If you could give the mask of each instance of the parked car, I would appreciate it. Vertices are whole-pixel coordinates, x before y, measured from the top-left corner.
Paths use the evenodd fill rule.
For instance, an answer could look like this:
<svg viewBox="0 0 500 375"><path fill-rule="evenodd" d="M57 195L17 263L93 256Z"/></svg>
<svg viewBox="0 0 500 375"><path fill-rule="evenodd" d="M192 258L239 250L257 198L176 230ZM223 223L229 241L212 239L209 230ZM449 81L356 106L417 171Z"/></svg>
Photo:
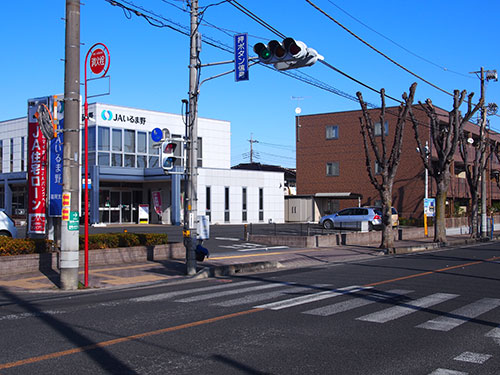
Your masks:
<svg viewBox="0 0 500 375"><path fill-rule="evenodd" d="M0 209L0 236L6 236L10 237L17 238L17 229L16 229L14 221L11 219L9 215L7 215L3 209Z"/></svg>
<svg viewBox="0 0 500 375"><path fill-rule="evenodd" d="M399 218L397 210L393 207L392 208L392 219L393 227L398 227L399 225ZM371 207L369 208L373 208L381 212L380 216L382 217L382 208L380 207Z"/></svg>
<svg viewBox="0 0 500 375"><path fill-rule="evenodd" d="M382 222L381 218L382 214L379 208L367 207L354 207L341 210L336 213L322 217L318 223L326 229L343 228L355 229L360 228L360 222L368 220L369 230L377 229L381 227Z"/></svg>

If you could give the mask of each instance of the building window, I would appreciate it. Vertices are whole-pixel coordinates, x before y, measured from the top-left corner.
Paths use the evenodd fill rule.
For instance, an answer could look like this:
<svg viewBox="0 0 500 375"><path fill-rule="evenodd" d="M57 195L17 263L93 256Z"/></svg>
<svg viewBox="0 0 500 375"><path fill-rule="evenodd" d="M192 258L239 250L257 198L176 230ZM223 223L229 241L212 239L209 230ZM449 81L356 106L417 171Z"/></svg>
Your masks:
<svg viewBox="0 0 500 375"><path fill-rule="evenodd" d="M110 149L110 129L106 127L98 127L98 150L101 151L109 151Z"/></svg>
<svg viewBox="0 0 500 375"><path fill-rule="evenodd" d="M206 203L205 212L208 217L209 222L211 222L211 188L210 186L206 186Z"/></svg>
<svg viewBox="0 0 500 375"><path fill-rule="evenodd" d="M327 162L326 165L326 175L329 176L339 176L339 162Z"/></svg>
<svg viewBox="0 0 500 375"><path fill-rule="evenodd" d="M247 222L247 189L248 188L244 187L242 189L242 220L243 222Z"/></svg>
<svg viewBox="0 0 500 375"><path fill-rule="evenodd" d="M24 171L25 169L25 161L26 157L25 152L25 137L21 137L21 171Z"/></svg>
<svg viewBox="0 0 500 375"><path fill-rule="evenodd" d="M137 132L137 152L140 153L147 153L147 133L143 132Z"/></svg>
<svg viewBox="0 0 500 375"><path fill-rule="evenodd" d="M95 151L96 149L96 130L95 126L89 126L88 129L88 151ZM85 144L84 135L82 138L82 151L85 152Z"/></svg>
<svg viewBox="0 0 500 375"><path fill-rule="evenodd" d="M0 173L3 173L3 140L0 140ZM3 205L2 206L3 208Z"/></svg>
<svg viewBox="0 0 500 375"><path fill-rule="evenodd" d="M136 156L134 155L125 154L124 157L124 167L128 167L135 168L135 162Z"/></svg>
<svg viewBox="0 0 500 375"><path fill-rule="evenodd" d="M110 162L110 157L109 153L105 152L99 152L98 155L98 165L103 166L109 166ZM90 166L90 163L89 164Z"/></svg>
<svg viewBox="0 0 500 375"><path fill-rule="evenodd" d="M147 166L147 156L145 155L137 155L137 167L140 168L146 168Z"/></svg>
<svg viewBox="0 0 500 375"><path fill-rule="evenodd" d="M14 140L12 137L10 140L10 172L14 172Z"/></svg>
<svg viewBox="0 0 500 375"><path fill-rule="evenodd" d="M121 152L123 151L122 142L122 130L120 129L113 129L112 132L112 151L115 152Z"/></svg>
<svg viewBox="0 0 500 375"><path fill-rule="evenodd" d="M202 139L203 138L199 137L197 139L198 150L197 155L197 165L198 167L202 167L203 166L202 149Z"/></svg>
<svg viewBox="0 0 500 375"><path fill-rule="evenodd" d="M111 164L112 166L121 167L123 166L122 158L122 154L114 153L112 153L112 158L111 160L112 164Z"/></svg>
<svg viewBox="0 0 500 375"><path fill-rule="evenodd" d="M374 170L375 174L381 174L382 172L382 168L381 168L379 163L376 161L375 160L374 166Z"/></svg>
<svg viewBox="0 0 500 375"><path fill-rule="evenodd" d="M263 188L259 188L259 221L264 221L264 190Z"/></svg>
<svg viewBox="0 0 500 375"><path fill-rule="evenodd" d="M128 153L135 153L136 148L135 145L135 130L129 130L125 129L124 132L124 151Z"/></svg>
<svg viewBox="0 0 500 375"><path fill-rule="evenodd" d="M224 204L224 221L226 222L230 222L230 203L229 199L230 199L229 191L229 187L225 187Z"/></svg>
<svg viewBox="0 0 500 375"><path fill-rule="evenodd" d="M381 124L382 123L378 122L374 125L375 131L374 135L377 136L381 136ZM386 120L384 123L384 135L387 136L388 134L388 127L389 129L388 123Z"/></svg>
<svg viewBox="0 0 500 375"><path fill-rule="evenodd" d="M328 125L330 126L326 126L326 138L327 140L334 139L338 139L338 126L336 125Z"/></svg>
<svg viewBox="0 0 500 375"><path fill-rule="evenodd" d="M149 168L155 168L159 167L159 157L157 156L149 156Z"/></svg>

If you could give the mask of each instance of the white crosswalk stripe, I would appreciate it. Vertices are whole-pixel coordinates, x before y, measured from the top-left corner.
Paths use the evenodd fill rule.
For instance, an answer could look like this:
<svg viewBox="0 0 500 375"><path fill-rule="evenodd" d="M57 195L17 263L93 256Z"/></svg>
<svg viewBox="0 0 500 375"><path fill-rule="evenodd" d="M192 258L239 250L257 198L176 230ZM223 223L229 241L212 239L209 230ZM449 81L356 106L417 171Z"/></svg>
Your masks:
<svg viewBox="0 0 500 375"><path fill-rule="evenodd" d="M468 373L464 372L446 369L438 368L440 369L437 369L428 375L468 375Z"/></svg>
<svg viewBox="0 0 500 375"><path fill-rule="evenodd" d="M441 293L437 293L429 296L405 303L402 305L389 308L357 318L359 320L379 323L383 323L400 318L425 308L444 302L459 296L455 294Z"/></svg>
<svg viewBox="0 0 500 375"><path fill-rule="evenodd" d="M205 300L231 295L254 291L281 287L286 286L286 284L280 283L267 283L269 284L260 285L233 290L217 292L189 297L177 300L174 302L181 302L183 303L188 302L192 302Z"/></svg>
<svg viewBox="0 0 500 375"><path fill-rule="evenodd" d="M485 336L488 337L496 338L500 339L500 326L498 327L493 329L488 332Z"/></svg>
<svg viewBox="0 0 500 375"><path fill-rule="evenodd" d="M444 315L428 321L417 326L419 328L441 331L448 331L499 306L500 306L500 299L484 298L483 299L462 307Z"/></svg>
<svg viewBox="0 0 500 375"><path fill-rule="evenodd" d="M258 281L242 281L244 282L230 283L206 287L195 288L186 290L182 290L164 293L130 299L131 302L148 302L159 301L183 295L214 290L230 288L236 288L240 286L254 284L258 283Z"/></svg>
<svg viewBox="0 0 500 375"><path fill-rule="evenodd" d="M387 292L376 292L360 296L356 296L357 298L322 307L302 312L305 314L321 316L328 316L347 311L360 307L375 303L376 302L383 302L403 297L403 296L412 292L409 290L395 289Z"/></svg>
<svg viewBox="0 0 500 375"><path fill-rule="evenodd" d="M329 284L316 284L311 286L289 287L284 290L270 292L258 294L254 294L234 299L228 300L219 303L215 303L212 305L218 306L222 306L227 307L248 304L268 300L275 298L282 297L294 293L298 293L306 291L310 291L318 288L322 288L332 286Z"/></svg>
<svg viewBox="0 0 500 375"><path fill-rule="evenodd" d="M356 286L349 286L347 287L315 293L294 298L266 304L257 306L254 306L254 308L260 308L274 310L279 310L295 306L309 303L344 295L362 290L369 289L364 287Z"/></svg>

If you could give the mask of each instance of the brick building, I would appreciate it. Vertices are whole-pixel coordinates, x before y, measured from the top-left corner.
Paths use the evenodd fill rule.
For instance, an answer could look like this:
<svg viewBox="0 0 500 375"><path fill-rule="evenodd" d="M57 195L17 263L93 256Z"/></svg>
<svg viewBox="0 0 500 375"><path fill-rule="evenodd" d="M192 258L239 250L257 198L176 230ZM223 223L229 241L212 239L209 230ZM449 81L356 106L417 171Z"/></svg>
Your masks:
<svg viewBox="0 0 500 375"><path fill-rule="evenodd" d="M365 163L365 155L359 119L362 115L361 110L298 116L296 116L297 194L303 196L314 196L319 216L333 212L346 207L362 205L380 205L379 194L370 182ZM411 121L408 118L404 131L402 153L393 188L393 204L403 218L419 218L423 216L423 203L425 184L425 170L420 157L416 150L417 146ZM452 177L448 193L447 214L467 210L470 194L465 175L464 163L457 149L451 168ZM493 155L488 162L487 184L488 206L500 202L500 190L497 185L500 168L499 160ZM391 148L397 119L398 107L386 108L386 121L383 127L378 122L375 133L385 132L387 145ZM421 125L419 129L422 144L428 141L431 158L437 158L430 139L429 121L425 112L415 105L414 114ZM469 122L464 129L470 138L478 138L479 127ZM436 189L433 179L429 176L428 194L430 198L435 197ZM373 122L379 121L380 109L372 109L370 112ZM491 131L489 136L492 141L500 141L500 134ZM448 112L439 109L442 121L448 121ZM472 146L468 158L474 159Z"/></svg>

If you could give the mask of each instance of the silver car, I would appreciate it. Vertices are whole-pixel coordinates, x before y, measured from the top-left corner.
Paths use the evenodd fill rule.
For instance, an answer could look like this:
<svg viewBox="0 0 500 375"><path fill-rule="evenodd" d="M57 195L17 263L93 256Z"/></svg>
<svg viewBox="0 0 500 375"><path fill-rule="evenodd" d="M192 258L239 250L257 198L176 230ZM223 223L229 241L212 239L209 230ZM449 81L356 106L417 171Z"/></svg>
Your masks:
<svg viewBox="0 0 500 375"><path fill-rule="evenodd" d="M3 209L0 209L0 236L9 236L7 237L17 238L17 229L16 229L14 221L7 215Z"/></svg>
<svg viewBox="0 0 500 375"><path fill-rule="evenodd" d="M381 227L382 221L382 213L379 209L371 207L353 207L341 210L336 213L322 217L318 223L326 229L340 228L353 229L359 229L362 221L368 221L369 230L377 229Z"/></svg>

